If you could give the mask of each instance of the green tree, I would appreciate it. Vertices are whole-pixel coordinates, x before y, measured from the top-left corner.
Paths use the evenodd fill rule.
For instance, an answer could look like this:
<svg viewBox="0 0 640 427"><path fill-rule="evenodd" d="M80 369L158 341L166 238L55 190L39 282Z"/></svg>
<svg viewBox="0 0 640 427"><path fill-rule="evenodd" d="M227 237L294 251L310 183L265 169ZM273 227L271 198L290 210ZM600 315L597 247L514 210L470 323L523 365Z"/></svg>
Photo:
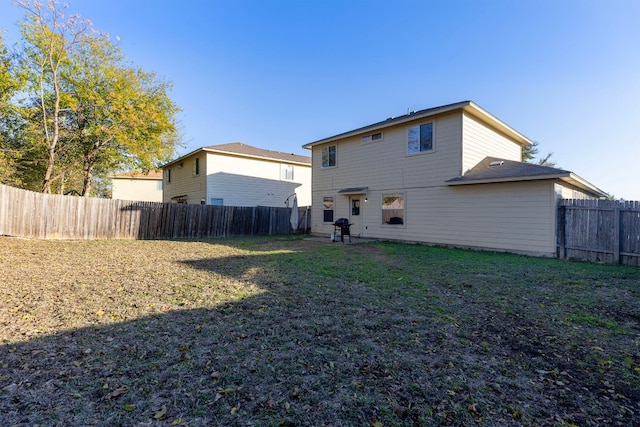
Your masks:
<svg viewBox="0 0 640 427"><path fill-rule="evenodd" d="M528 163L532 163L537 164L543 166L553 167L557 167L556 162L551 159L553 153L549 153L542 157L536 157L539 152L539 144L536 140L530 145L523 146L522 151L522 161Z"/></svg>
<svg viewBox="0 0 640 427"><path fill-rule="evenodd" d="M32 110L39 109L39 117L32 113L29 118L38 118L40 129L40 142L46 150L46 165L41 188L41 192L50 193L60 136L61 113L67 109L71 101L71 95L64 91L61 85L61 78L69 69L69 55L82 41L82 37L89 29L90 21L80 20L78 15L65 16L64 11L59 9L55 0L48 0L46 6L36 1L32 3L24 1L18 3L25 11L25 21L20 25L23 39L22 52L22 66L21 71L27 78L28 105Z"/></svg>
<svg viewBox="0 0 640 427"><path fill-rule="evenodd" d="M100 176L118 169L150 170L173 157L179 138L175 117L179 109L167 95L170 85L160 80L152 73L124 66L121 51L105 37L92 37L72 62L78 68L71 74L67 85L75 96L69 119L66 123L67 135L75 142L68 144L75 146L82 161L82 195L89 195L95 172Z"/></svg>
<svg viewBox="0 0 640 427"><path fill-rule="evenodd" d="M90 21L81 19L78 15L65 16L64 10L67 6L60 6L56 0L48 0L46 4L25 1L18 3L25 11L25 22L21 25L22 35L19 66L14 74L23 76L25 80L24 98L20 101L21 119L19 145L23 153L21 176L25 185L34 186L34 176L41 175L40 192L75 190L88 197L92 192L92 184L103 184L107 176L121 169L152 169L172 158L180 141L176 118L179 109L168 96L171 86L151 73L125 65L125 59L118 46L111 43L108 35L99 33L93 29Z"/></svg>
<svg viewBox="0 0 640 427"><path fill-rule="evenodd" d="M0 33L0 183L12 185L20 185L17 172L17 162L19 158L19 152L13 145L17 116L17 112L12 102L16 93L20 90L21 84L20 80L12 74L13 66L13 60L10 53L4 44L2 33Z"/></svg>

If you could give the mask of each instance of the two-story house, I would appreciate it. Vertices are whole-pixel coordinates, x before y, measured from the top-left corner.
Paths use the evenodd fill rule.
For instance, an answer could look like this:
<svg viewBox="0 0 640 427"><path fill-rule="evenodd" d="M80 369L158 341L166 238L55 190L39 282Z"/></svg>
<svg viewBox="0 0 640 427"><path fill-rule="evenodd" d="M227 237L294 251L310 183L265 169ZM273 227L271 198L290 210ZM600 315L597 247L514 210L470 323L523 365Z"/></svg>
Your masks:
<svg viewBox="0 0 640 427"><path fill-rule="evenodd" d="M183 203L250 207L261 206L284 207L287 200L292 200L292 195L296 194L298 206L308 206L311 202L311 157L263 149L240 143L230 143L204 147L187 154L163 166L163 202L168 203Z"/></svg>
<svg viewBox="0 0 640 427"><path fill-rule="evenodd" d="M531 144L530 140L471 101L458 103L417 111L303 145L312 151L312 234L327 235L333 232L336 219L347 218L351 224L351 234L356 236L518 252L554 256L556 249L555 237L556 203L558 198L596 198L606 196L601 190L569 171L521 162L523 146Z"/></svg>

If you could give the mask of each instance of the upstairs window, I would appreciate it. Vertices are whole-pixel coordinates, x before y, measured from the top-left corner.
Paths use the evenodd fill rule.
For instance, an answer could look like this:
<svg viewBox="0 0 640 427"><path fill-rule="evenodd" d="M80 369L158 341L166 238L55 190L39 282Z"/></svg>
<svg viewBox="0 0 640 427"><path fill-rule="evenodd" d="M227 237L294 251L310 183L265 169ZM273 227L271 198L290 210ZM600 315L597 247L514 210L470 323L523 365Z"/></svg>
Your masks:
<svg viewBox="0 0 640 427"><path fill-rule="evenodd" d="M331 146L327 146L322 149L322 168L336 167L336 151L337 145L333 145Z"/></svg>
<svg viewBox="0 0 640 427"><path fill-rule="evenodd" d="M431 151L433 150L433 122L410 127L407 132L407 154L413 154Z"/></svg>
<svg viewBox="0 0 640 427"><path fill-rule="evenodd" d="M200 173L200 165L199 158L196 158L194 164L194 175L199 175Z"/></svg>
<svg viewBox="0 0 640 427"><path fill-rule="evenodd" d="M169 169L171 168L167 169L166 177L167 183L171 183L171 169Z"/></svg>
<svg viewBox="0 0 640 427"><path fill-rule="evenodd" d="M284 180L293 181L294 177L293 172L294 169L292 165L283 165L285 164L281 165L281 180Z"/></svg>

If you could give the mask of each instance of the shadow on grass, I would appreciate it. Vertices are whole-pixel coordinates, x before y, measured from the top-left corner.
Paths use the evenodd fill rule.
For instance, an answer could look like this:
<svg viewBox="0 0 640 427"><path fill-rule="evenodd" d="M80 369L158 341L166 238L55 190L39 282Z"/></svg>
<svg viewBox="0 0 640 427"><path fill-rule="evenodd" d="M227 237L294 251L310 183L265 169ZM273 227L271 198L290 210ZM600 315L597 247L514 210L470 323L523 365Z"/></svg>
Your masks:
<svg viewBox="0 0 640 427"><path fill-rule="evenodd" d="M587 378L557 368L566 340L552 343L554 334L536 319L526 319L493 306L481 307L464 280L439 289L436 278L418 275L408 284L407 273L395 262L385 263L377 246L319 246L309 250L248 240L233 242L238 248L254 248L253 254L182 261L184 265L234 281L237 300L220 303L204 302L201 307L174 311L125 322L82 328L15 344L0 346L0 420L9 425L381 425L500 425L576 423L585 424L632 423L640 421L635 389L623 390L605 373ZM473 318L466 318L459 307L474 307ZM193 298L206 294L193 283ZM189 282L180 287L189 299ZM594 357L594 371L600 362ZM566 367L579 368L567 362Z"/></svg>

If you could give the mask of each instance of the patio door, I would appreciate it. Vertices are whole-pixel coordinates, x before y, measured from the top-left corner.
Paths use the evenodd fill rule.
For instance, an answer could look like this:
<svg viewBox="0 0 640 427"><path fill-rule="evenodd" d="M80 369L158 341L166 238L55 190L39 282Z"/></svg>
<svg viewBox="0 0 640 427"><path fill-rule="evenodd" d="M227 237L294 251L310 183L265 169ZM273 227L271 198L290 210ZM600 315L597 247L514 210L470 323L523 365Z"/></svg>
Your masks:
<svg viewBox="0 0 640 427"><path fill-rule="evenodd" d="M350 196L350 211L349 222L352 224L350 230L352 235L358 237L362 237L362 232L361 209L361 198L358 194L357 196L353 195L355 196Z"/></svg>

